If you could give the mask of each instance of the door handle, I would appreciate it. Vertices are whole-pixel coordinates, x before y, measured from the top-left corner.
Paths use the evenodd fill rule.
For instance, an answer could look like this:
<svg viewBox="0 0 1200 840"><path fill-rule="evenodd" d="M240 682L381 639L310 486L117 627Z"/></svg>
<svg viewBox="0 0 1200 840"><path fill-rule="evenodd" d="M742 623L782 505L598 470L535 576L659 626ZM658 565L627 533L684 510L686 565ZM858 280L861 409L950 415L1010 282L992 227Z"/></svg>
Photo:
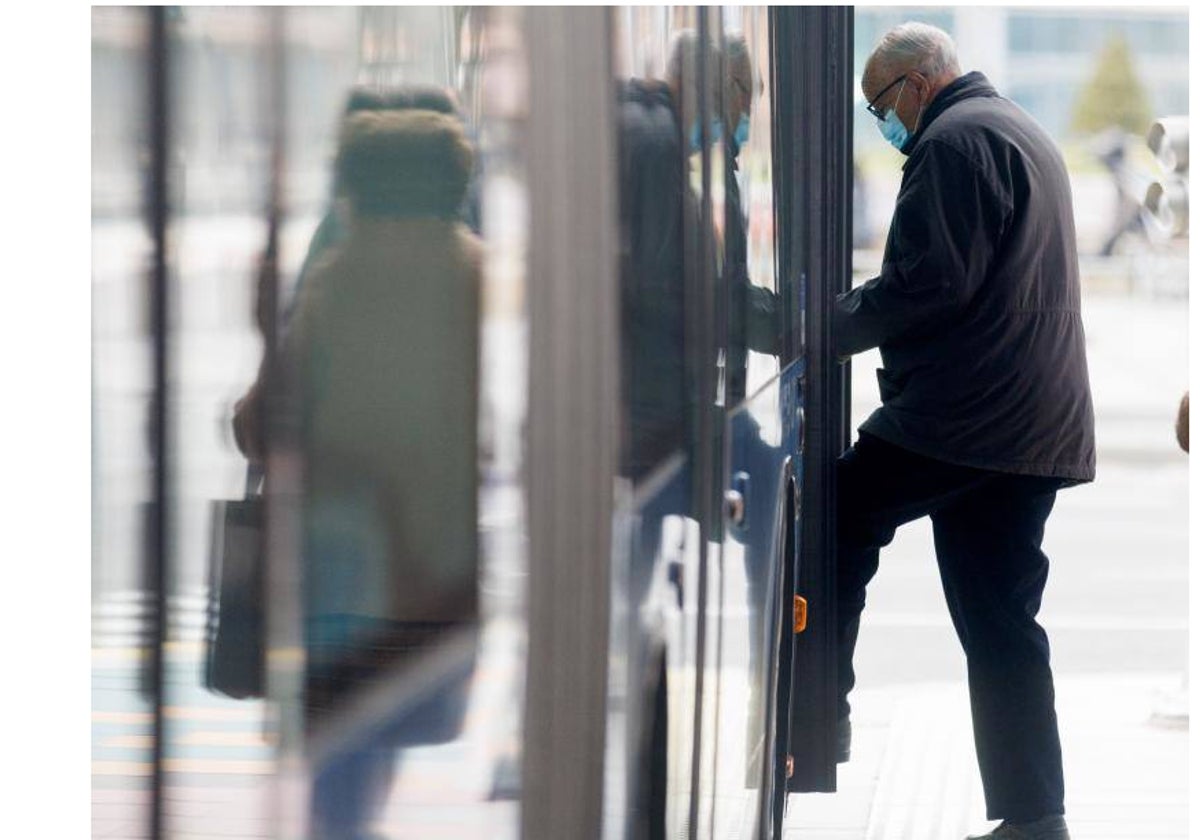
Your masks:
<svg viewBox="0 0 1200 840"><path fill-rule="evenodd" d="M749 481L749 475L742 470L733 475L730 489L726 491L724 499L725 505L725 514L727 522L734 527L740 527L745 520Z"/></svg>

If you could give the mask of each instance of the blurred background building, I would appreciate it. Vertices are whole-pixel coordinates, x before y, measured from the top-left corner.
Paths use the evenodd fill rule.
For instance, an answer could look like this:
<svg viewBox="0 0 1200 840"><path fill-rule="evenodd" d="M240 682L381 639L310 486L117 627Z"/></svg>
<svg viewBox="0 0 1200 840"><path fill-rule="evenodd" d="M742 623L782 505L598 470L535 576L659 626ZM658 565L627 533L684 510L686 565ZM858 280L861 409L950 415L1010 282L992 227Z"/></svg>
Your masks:
<svg viewBox="0 0 1200 840"><path fill-rule="evenodd" d="M955 38L965 65L983 71L1002 91L1028 111L1057 138L1070 132L1075 105L1111 44L1121 44L1136 75L1144 86L1145 103L1154 113L1186 113L1188 108L1188 15L1185 7L1101 8L1015 8L962 6L955 8L860 7L856 10L855 63L860 68L873 46L888 28L907 20L920 20L943 28Z"/></svg>
<svg viewBox="0 0 1200 840"><path fill-rule="evenodd" d="M1158 172L1144 141L1153 120L1161 116L1188 114L1188 12L1184 6L1038 8L964 7L857 7L855 29L855 67L861 68L875 43L892 26L911 19L942 27L956 39L963 71L981 70L1000 91L1034 116L1062 148L1072 178L1077 211L1077 226L1081 255L1090 265L1085 281L1151 287L1157 293L1185 294L1186 260L1172 260L1173 278L1160 248L1149 254L1135 209ZM855 148L861 200L856 207L856 246L871 251L881 247L899 180L899 155L879 139L872 119L861 106L855 112ZM1125 258L1104 266L1088 259L1094 255ZM1180 247L1166 250L1181 258Z"/></svg>

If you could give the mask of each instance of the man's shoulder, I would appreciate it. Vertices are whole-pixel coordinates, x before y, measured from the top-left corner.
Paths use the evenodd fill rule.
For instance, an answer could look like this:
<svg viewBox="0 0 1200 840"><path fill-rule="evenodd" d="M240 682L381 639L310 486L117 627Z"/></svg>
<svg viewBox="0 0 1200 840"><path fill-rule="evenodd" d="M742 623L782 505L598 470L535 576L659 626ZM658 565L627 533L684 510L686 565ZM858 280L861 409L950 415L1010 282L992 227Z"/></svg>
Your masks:
<svg viewBox="0 0 1200 840"><path fill-rule="evenodd" d="M1032 117L1009 99L999 96L976 98L959 103L942 114L923 134L913 156L917 157L917 152L940 159L953 156L963 159L990 178L1006 181L1000 170L1012 175L1009 170L1027 158L1039 158L1047 154L1058 155L1053 141Z"/></svg>
<svg viewBox="0 0 1200 840"><path fill-rule="evenodd" d="M626 142L631 143L643 148L665 148L679 145L675 126L673 113L668 106L652 103L627 101L620 104L619 115L619 129Z"/></svg>
<svg viewBox="0 0 1200 840"><path fill-rule="evenodd" d="M922 138L970 154L977 154L1003 146L1052 143L1049 137L1033 117L1012 101L1001 95L986 97L977 97L957 103L940 115L929 127Z"/></svg>
<svg viewBox="0 0 1200 840"><path fill-rule="evenodd" d="M641 171L648 171L664 177L676 172L683 155L681 139L670 108L663 106L646 107L642 104L626 104L622 106L619 125L620 133L620 152L625 164Z"/></svg>

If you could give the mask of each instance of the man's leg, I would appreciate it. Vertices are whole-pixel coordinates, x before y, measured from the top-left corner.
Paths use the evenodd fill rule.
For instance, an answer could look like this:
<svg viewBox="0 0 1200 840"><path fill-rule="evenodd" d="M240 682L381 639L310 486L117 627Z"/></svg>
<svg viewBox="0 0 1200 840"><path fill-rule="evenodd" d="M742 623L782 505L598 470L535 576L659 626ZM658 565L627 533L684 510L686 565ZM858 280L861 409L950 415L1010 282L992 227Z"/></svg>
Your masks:
<svg viewBox="0 0 1200 840"><path fill-rule="evenodd" d="M988 818L1026 822L1046 815L1063 815L1063 774L1047 636L1036 620L1050 564L1041 549L1045 523L1055 501L1055 480L1011 475L995 481L931 516L940 571L950 613L966 654L976 748L985 794Z"/></svg>
<svg viewBox="0 0 1200 840"><path fill-rule="evenodd" d="M925 516L994 479L995 473L945 463L914 454L863 433L854 446L843 454L837 462L837 563L839 716L846 721L850 712L848 696L855 682L853 656L858 634L860 617L865 605L867 585L877 571L880 548L890 543L898 526Z"/></svg>

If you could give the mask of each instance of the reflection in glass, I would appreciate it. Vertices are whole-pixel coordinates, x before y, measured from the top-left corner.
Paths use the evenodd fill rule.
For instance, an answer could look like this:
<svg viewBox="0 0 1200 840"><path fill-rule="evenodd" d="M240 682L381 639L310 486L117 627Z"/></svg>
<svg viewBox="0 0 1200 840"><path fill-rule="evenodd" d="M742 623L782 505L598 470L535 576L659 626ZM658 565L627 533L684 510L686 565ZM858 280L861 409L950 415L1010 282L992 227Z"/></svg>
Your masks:
<svg viewBox="0 0 1200 840"><path fill-rule="evenodd" d="M459 818L469 834L515 835L515 805L483 800L519 796L519 734L503 707L519 697L521 525L512 500L519 496L522 360L525 197L519 159L524 100L519 16L505 11L454 9L255 9L186 7L167 14L171 61L170 254L170 532L162 789L166 832L250 837L297 831L323 837L358 836L386 825L388 836L417 836L441 803L408 799L401 814L391 780L403 747L442 745L455 752L458 803L479 806ZM102 8L93 13L93 257L94 329L93 781L96 835L145 836L152 802L153 700L144 674L155 585L145 577L144 532L152 507L151 355L145 315L149 242L142 216L148 159L145 12ZM491 315L486 341L497 353L481 376L484 197L491 211ZM210 668L218 637L247 652L234 683ZM475 652L487 609L492 610L489 674L475 681ZM490 605L480 605L480 556L493 559ZM275 634L295 612L301 648ZM466 737L468 701L491 709ZM291 785L311 761L310 796ZM294 596L268 568L304 582ZM251 562L246 579L234 575L234 553ZM486 458L476 442L485 401ZM228 609L236 602L252 620L239 626ZM277 220L271 196L278 186L284 214ZM267 638L269 664L252 651ZM269 82L281 70L286 97ZM484 178L481 135L492 171Z"/></svg>
<svg viewBox="0 0 1200 840"><path fill-rule="evenodd" d="M767 57L766 8L740 8L725 16L727 28L724 37L724 99L725 159L723 205L724 232L723 276L730 295L726 373L725 405L732 408L778 373L783 328L775 275L774 222L771 146L771 105L764 80Z"/></svg>
<svg viewBox="0 0 1200 840"><path fill-rule="evenodd" d="M761 784L764 761L769 763L764 692L770 651L772 602L777 596L770 579L778 552L770 522L776 490L779 436L777 385L768 385L779 373L783 318L775 277L771 140L771 109L764 72L768 59L767 10L759 7L727 8L723 17L726 123L724 198L724 279L729 297L726 406L731 413L728 465L721 487L731 487L746 498L747 523L729 528L723 545L720 596L720 733L715 772L718 791L757 789ZM736 825L742 807L757 807L757 799L742 802L717 796L715 825Z"/></svg>
<svg viewBox="0 0 1200 840"><path fill-rule="evenodd" d="M145 837L149 831L153 720L153 701L144 678L152 647L153 593L146 578L145 536L152 495L152 439L149 427L152 361L144 297L152 247L143 210L143 188L147 172L149 136L146 75L148 30L145 10L126 8L94 8L91 13L91 153L92 435L91 696L91 791L93 836Z"/></svg>
<svg viewBox="0 0 1200 840"><path fill-rule="evenodd" d="M439 88L414 86L390 90L357 88L348 97L335 167L333 204L317 227L296 281L293 305L285 320L281 372L286 377L278 446L300 454L305 469L300 514L306 674L304 692L307 726L313 734L349 712L354 700L389 673L401 672L459 628L472 628L477 618L475 516L480 243L462 222L474 156L450 93ZM457 664L453 679L410 707L390 709L385 720L375 720L367 742L346 741L314 769L313 825L320 836L356 836L375 816L388 792L397 747L449 741L461 728L471 662ZM251 462L262 463L266 454L262 417L268 406L266 372L261 366L259 378L237 405L234 424L236 442Z"/></svg>
<svg viewBox="0 0 1200 840"><path fill-rule="evenodd" d="M294 420L305 467L303 558L307 668L306 703L314 728L370 681L407 664L456 630L477 620L475 517L478 334L481 246L459 218L472 168L472 153L458 117L425 106L427 98L407 90L384 107L354 111L344 122L336 174L346 205L345 231L338 244L316 259L301 289L285 343L285 359L295 365L300 402ZM443 742L456 736L463 720L469 663L451 681L374 736L373 746L353 749L316 772L313 809L320 835L353 836L373 815L369 793L388 781L396 747Z"/></svg>
<svg viewBox="0 0 1200 840"><path fill-rule="evenodd" d="M259 8L185 8L168 14L171 58L170 291L174 312L168 328L172 348L169 386L171 432L168 471L172 475L168 591L169 613L165 705L174 712L165 720L163 737L167 771L163 792L166 833L171 835L199 832L214 819L214 802L226 797L240 804L223 815L220 828L234 835L253 836L267 815L269 779L276 765L266 731L266 707L259 697L236 700L211 688L206 659L211 599L215 596L209 563L227 545L245 545L246 557L260 554L259 534L250 519L237 520L234 510L249 511L255 503L242 501L248 482L247 466L234 447L227 427L231 404L258 361L258 338L250 305L267 232L262 213L268 197L272 102L268 86L270 14ZM242 595L253 605L251 578L237 579L231 547L226 580L230 604ZM257 666L243 672L248 680L261 677ZM230 618L223 629L231 631L236 623ZM257 664L251 655L240 661Z"/></svg>
<svg viewBox="0 0 1200 840"><path fill-rule="evenodd" d="M710 256L697 267L687 252L705 238L699 236L701 220L699 153L705 142L714 147L722 135L721 119L714 117L708 126L701 126L701 114L719 115L719 96L712 87L699 84L697 73L698 39L693 29L673 32L662 78L630 78L618 84L619 195L621 248L622 398L629 414L626 418L625 473L638 482L671 454L695 443L695 413L712 400L699 393L701 378L693 364L714 363L700 347L694 324L697 300L707 286L688 272L715 272ZM709 44L709 67L718 66L720 50ZM628 52L645 56L651 53L644 45Z"/></svg>
<svg viewBox="0 0 1200 840"><path fill-rule="evenodd" d="M714 428L718 355L712 321L719 261L704 205L723 170L719 144L724 132L719 88L700 77L715 78L721 62L719 45L701 46L695 10L676 7L621 9L615 13L618 80L616 84L620 258L623 474L634 482L631 510L618 511L618 523L629 522L629 541L617 543L613 564L613 656L621 671L612 678L629 693L610 715L610 760L625 766L623 789L608 791L608 808L624 812L631 837L652 837L687 833L694 803L692 784L698 639L693 622L677 620L681 610L698 611L704 541L701 489L713 484L699 469L703 427Z"/></svg>

